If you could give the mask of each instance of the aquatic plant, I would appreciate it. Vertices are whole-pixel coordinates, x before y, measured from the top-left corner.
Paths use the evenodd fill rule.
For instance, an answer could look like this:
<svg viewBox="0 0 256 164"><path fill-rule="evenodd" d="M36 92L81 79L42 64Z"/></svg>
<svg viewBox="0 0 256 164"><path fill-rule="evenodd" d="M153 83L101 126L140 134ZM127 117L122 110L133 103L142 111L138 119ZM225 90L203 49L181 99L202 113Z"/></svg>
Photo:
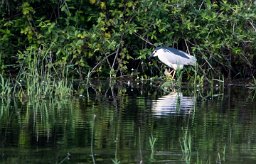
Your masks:
<svg viewBox="0 0 256 164"><path fill-rule="evenodd" d="M249 83L248 88L252 89L256 89L256 79L253 75L252 79L253 80Z"/></svg>
<svg viewBox="0 0 256 164"><path fill-rule="evenodd" d="M120 161L116 158L111 160L113 161L112 162L115 164L120 164L122 162Z"/></svg>
<svg viewBox="0 0 256 164"><path fill-rule="evenodd" d="M121 162L118 158L118 138L118 134L116 134L117 136L114 138L116 138L115 141L115 158L113 159L112 160L113 163L116 164L120 164Z"/></svg>
<svg viewBox="0 0 256 164"><path fill-rule="evenodd" d="M30 97L37 98L49 98L54 97L62 99L72 95L72 81L68 82L68 77L67 79L68 70L64 65L61 74L57 73L52 60L52 56L51 52L48 52L48 49L45 50L40 48L38 49L32 48L28 50L23 54L20 54L19 62L21 63L20 67L20 71L15 79L16 83L14 87L14 93L20 93L28 98ZM45 53L50 53L50 57Z"/></svg>
<svg viewBox="0 0 256 164"><path fill-rule="evenodd" d="M180 146L182 151L183 157L184 158L185 158L186 163L190 163L191 155L191 142L192 144L191 134L187 131L189 130L184 130L183 135L180 139Z"/></svg>
<svg viewBox="0 0 256 164"><path fill-rule="evenodd" d="M64 162L69 160L71 155L70 153L67 153L65 157L59 162L56 164L60 164L64 163Z"/></svg>
<svg viewBox="0 0 256 164"><path fill-rule="evenodd" d="M216 163L221 163L226 161L226 145L224 145L223 150L222 152L218 152L217 155Z"/></svg>
<svg viewBox="0 0 256 164"><path fill-rule="evenodd" d="M149 137L149 141L151 153L150 157L152 161L153 158L154 159L155 148L155 144L157 140L157 138L152 135Z"/></svg>
<svg viewBox="0 0 256 164"><path fill-rule="evenodd" d="M12 90L12 88L11 83L9 79L5 79L0 73L0 97L10 97Z"/></svg>
<svg viewBox="0 0 256 164"><path fill-rule="evenodd" d="M95 123L96 115L94 114L92 119L91 122L91 148L90 146L91 150L91 155L93 163L95 164L94 149L94 142L95 128Z"/></svg>
<svg viewBox="0 0 256 164"><path fill-rule="evenodd" d="M54 91L54 96L62 99L63 98L67 97L72 95L73 90L72 87L72 81L70 82L69 83L67 78L65 79L59 80L56 82L53 81L53 84L55 84Z"/></svg>
<svg viewBox="0 0 256 164"><path fill-rule="evenodd" d="M0 98L0 120L5 120L3 121L10 119L8 118L10 115L10 109L9 111L10 107L11 98L10 100L10 98L6 99ZM3 124L2 122L1 124Z"/></svg>
<svg viewBox="0 0 256 164"><path fill-rule="evenodd" d="M184 70L177 70L177 86L181 87L182 83L182 78Z"/></svg>

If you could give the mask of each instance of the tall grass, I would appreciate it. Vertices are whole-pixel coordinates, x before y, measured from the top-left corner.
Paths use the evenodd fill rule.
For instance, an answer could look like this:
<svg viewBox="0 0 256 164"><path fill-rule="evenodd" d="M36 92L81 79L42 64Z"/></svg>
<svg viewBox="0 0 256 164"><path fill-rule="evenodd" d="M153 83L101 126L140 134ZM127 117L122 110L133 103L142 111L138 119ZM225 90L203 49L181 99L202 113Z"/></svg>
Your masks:
<svg viewBox="0 0 256 164"><path fill-rule="evenodd" d="M188 130L184 130L183 136L180 140L180 144L184 160L187 162L185 163L190 163L191 157L191 153L192 149L191 145L192 141L191 135L192 134L188 133Z"/></svg>
<svg viewBox="0 0 256 164"><path fill-rule="evenodd" d="M53 97L61 99L71 96L73 92L73 83L72 79L68 79L68 73L69 75L68 67L65 65L62 66L63 70L56 70L53 63L52 55L48 51L44 52L40 49L37 51L33 50L29 50L21 54L20 55L19 64L20 62L20 68L17 76L13 79L3 77L3 75L0 75L0 97L10 97L11 95L15 95L21 99L25 99L30 98L34 99L51 98Z"/></svg>
<svg viewBox="0 0 256 164"><path fill-rule="evenodd" d="M11 94L12 89L11 84L9 79L5 80L7 79L3 79L5 78L0 74L0 97L9 97Z"/></svg>
<svg viewBox="0 0 256 164"><path fill-rule="evenodd" d="M17 77L16 76L15 92L20 94L18 96L22 95L27 97L34 98L51 98L53 97L62 99L71 95L72 95L72 83L69 83L67 76L68 74L68 68L64 65L62 70L56 70L52 61L53 61L51 53L47 51L46 52L39 49L38 51L33 50L29 50L25 52L21 56L23 57L19 60L20 64L20 70Z"/></svg>

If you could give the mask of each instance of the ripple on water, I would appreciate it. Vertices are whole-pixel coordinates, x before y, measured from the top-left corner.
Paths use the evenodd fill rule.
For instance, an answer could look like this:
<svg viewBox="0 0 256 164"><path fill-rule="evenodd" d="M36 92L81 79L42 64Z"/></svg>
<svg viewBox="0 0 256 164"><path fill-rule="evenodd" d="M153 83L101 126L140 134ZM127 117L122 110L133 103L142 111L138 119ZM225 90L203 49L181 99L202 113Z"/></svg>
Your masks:
<svg viewBox="0 0 256 164"><path fill-rule="evenodd" d="M193 112L195 100L193 97L183 96L184 95L180 92L172 92L167 95L161 97L156 100L153 100L152 103L152 112L154 116L158 117L172 115L185 115L190 114Z"/></svg>

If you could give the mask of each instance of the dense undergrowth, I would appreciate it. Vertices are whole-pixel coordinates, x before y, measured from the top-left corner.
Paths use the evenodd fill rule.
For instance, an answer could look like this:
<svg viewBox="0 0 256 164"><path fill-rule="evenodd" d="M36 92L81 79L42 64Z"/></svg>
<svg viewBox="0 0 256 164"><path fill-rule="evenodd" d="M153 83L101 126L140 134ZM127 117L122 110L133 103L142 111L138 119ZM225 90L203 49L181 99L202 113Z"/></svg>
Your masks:
<svg viewBox="0 0 256 164"><path fill-rule="evenodd" d="M115 77L135 75L146 78L158 76L163 74L164 66L156 60L150 62L145 59L151 53L155 46L168 46L177 48L196 56L198 60L198 67L194 68L188 68L182 75L196 83L205 79L236 78L246 78L254 76L256 69L256 58L255 54L256 46L256 6L254 1L230 0L215 1L205 0L198 1L190 0L183 1L175 0L143 0L139 1L127 0L118 1L108 0L91 0L87 1L69 0L54 0L44 1L40 0L16 1L2 0L0 4L0 64L1 78L5 80L27 81L24 85L34 83L40 86L45 86L44 82L48 80L48 83L63 83L67 86L66 79L83 79L91 77ZM50 91L46 87L44 93Z"/></svg>

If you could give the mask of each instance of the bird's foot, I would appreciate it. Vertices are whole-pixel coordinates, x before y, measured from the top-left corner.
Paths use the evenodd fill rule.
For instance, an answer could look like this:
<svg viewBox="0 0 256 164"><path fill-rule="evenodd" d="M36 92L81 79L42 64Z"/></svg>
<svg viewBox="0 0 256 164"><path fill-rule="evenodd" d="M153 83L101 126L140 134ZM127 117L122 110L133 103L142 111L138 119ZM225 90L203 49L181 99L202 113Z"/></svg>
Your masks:
<svg viewBox="0 0 256 164"><path fill-rule="evenodd" d="M166 77L167 80L174 80L175 71L173 70L170 71L169 69L165 69L164 73Z"/></svg>

